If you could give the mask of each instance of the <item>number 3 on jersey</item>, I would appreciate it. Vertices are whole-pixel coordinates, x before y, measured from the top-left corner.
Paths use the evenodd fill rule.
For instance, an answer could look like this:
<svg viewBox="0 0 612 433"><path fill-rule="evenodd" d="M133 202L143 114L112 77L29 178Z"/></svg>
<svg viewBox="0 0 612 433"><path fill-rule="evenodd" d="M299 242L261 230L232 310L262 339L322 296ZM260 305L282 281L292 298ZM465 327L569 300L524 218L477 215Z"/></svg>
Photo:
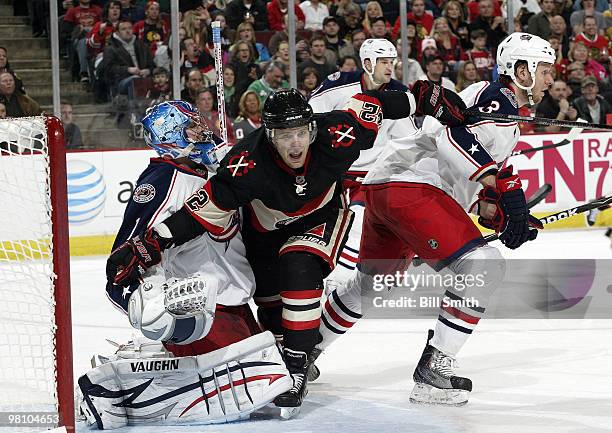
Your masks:
<svg viewBox="0 0 612 433"><path fill-rule="evenodd" d="M479 111L483 112L484 113L491 113L495 111L498 111L500 107L500 103L498 101L492 100L489 105L485 107L479 107Z"/></svg>

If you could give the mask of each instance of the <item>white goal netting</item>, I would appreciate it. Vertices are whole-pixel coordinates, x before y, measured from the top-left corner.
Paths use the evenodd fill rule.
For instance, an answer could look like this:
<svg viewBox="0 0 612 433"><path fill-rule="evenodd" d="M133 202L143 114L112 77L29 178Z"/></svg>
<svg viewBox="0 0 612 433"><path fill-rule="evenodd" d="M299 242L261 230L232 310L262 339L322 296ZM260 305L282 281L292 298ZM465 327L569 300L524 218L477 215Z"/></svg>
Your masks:
<svg viewBox="0 0 612 433"><path fill-rule="evenodd" d="M57 411L55 348L54 334L56 327L55 314L53 256L50 187L50 168L45 117L14 119L0 119L0 251L0 411Z"/></svg>

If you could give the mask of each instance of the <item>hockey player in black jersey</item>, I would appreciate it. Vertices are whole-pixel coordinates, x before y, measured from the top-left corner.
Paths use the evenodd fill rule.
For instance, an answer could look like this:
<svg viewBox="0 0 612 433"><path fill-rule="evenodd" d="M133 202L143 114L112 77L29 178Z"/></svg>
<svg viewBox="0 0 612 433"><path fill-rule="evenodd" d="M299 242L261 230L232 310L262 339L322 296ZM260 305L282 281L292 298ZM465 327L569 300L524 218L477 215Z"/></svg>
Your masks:
<svg viewBox="0 0 612 433"><path fill-rule="evenodd" d="M414 115L433 115L444 124L457 125L464 121L461 110L465 108L458 96L432 83L422 81L416 83L414 94L394 91L374 91L352 97L345 109L314 115L306 100L295 89L275 91L265 102L263 117L264 126L249 135L225 156L215 176L187 200L184 207L161 223L128 241L113 252L108 261L108 274L118 284L127 284L137 278L146 269L160 261L162 251L172 245L182 243L206 231L221 236L231 223L233 215L241 205L245 212L243 236L256 282L256 296L273 302L281 300L280 322L262 320L265 327L283 335L285 361L294 381L294 388L276 398L275 403L282 408L281 414L285 419L297 413L307 392L306 382L307 356L316 345L321 311L320 302L324 279L334 267L353 216L341 199L341 178L362 150L372 146L383 118L396 119Z"/></svg>

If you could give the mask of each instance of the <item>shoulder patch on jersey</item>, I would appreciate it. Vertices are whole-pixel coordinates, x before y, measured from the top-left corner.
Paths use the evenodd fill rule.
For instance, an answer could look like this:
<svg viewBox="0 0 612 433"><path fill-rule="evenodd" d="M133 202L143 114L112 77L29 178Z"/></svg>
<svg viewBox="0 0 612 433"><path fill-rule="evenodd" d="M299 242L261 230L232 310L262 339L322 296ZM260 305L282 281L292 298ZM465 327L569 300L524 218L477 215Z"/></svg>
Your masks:
<svg viewBox="0 0 612 433"><path fill-rule="evenodd" d="M507 98L513 106L513 107L518 108L518 104L514 92L510 89L505 87L501 87L503 88L500 88L500 92L507 97Z"/></svg>
<svg viewBox="0 0 612 433"><path fill-rule="evenodd" d="M156 190L154 186L148 183L146 183L138 186L135 190L132 198L134 202L142 204L142 203L146 203L150 202L154 198L156 194Z"/></svg>
<svg viewBox="0 0 612 433"><path fill-rule="evenodd" d="M341 73L342 72L338 71L332 74L328 75L327 79L331 81L334 81L340 78Z"/></svg>
<svg viewBox="0 0 612 433"><path fill-rule="evenodd" d="M250 170L254 168L256 164L253 160L249 158L249 151L243 151L235 155L230 158L227 164L227 169L229 170L232 177L240 177L247 174Z"/></svg>

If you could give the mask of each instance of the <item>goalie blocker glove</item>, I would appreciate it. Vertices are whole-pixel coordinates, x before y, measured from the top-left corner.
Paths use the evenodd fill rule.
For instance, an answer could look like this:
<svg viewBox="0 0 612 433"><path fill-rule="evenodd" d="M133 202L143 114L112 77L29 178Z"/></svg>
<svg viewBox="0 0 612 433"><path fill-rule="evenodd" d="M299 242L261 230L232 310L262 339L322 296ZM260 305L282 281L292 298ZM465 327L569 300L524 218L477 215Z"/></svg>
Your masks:
<svg viewBox="0 0 612 433"><path fill-rule="evenodd" d="M452 91L444 88L442 86L431 81L419 80L414 83L411 91L415 98L416 105L415 116L428 115L433 117L443 124L450 127L459 126L465 123L465 118L462 112L467 109L465 104L461 97Z"/></svg>
<svg viewBox="0 0 612 433"><path fill-rule="evenodd" d="M513 171L513 166L507 166L499 171L496 176L496 187L486 186L480 191L478 196L479 200L496 206L496 210L492 219L479 218L479 223L483 226L496 231L499 235L500 240L507 248L516 249L526 242L535 239L538 233L537 229L543 228L542 223L536 218L530 215L525 196L520 179Z"/></svg>
<svg viewBox="0 0 612 433"><path fill-rule="evenodd" d="M112 281L119 286L129 286L132 282L137 282L147 269L157 264L161 261L161 251L169 247L172 242L172 237L162 237L156 229L152 228L126 241L113 251L107 261L106 272L108 280Z"/></svg>

